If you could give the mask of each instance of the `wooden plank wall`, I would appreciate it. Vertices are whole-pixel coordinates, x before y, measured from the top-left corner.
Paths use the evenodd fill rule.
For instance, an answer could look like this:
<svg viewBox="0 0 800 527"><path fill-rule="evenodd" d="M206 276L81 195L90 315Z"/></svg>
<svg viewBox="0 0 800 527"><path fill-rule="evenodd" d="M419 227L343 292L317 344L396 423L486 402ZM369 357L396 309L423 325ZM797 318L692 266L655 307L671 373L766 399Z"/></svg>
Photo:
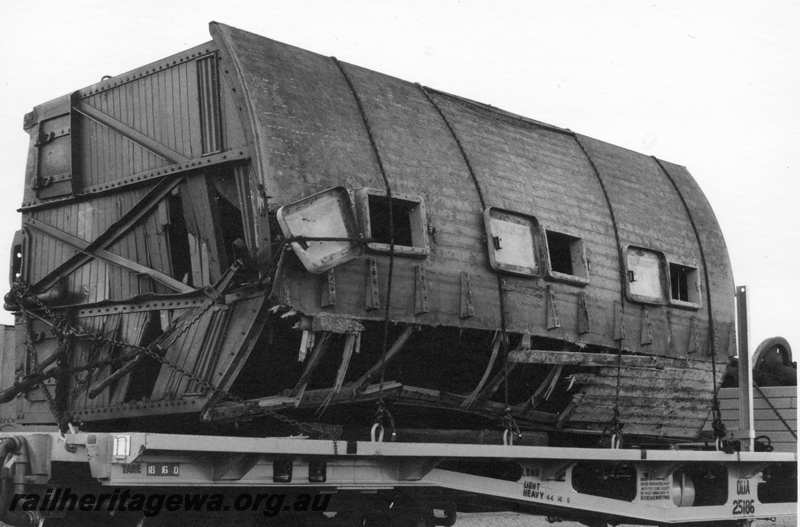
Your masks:
<svg viewBox="0 0 800 527"><path fill-rule="evenodd" d="M776 451L797 452L797 441L777 416L776 411L790 427L796 436L797 432L798 393L796 386L779 386L775 387L759 387L769 402L757 391L753 388L754 418L756 436L763 435L769 436ZM719 398L723 421L728 431L738 430L739 392L737 388L720 388L719 393ZM706 429L711 430L708 425ZM775 409L771 408L770 403Z"/></svg>
<svg viewBox="0 0 800 527"><path fill-rule="evenodd" d="M118 220L146 194L147 190L141 188L127 190L68 205L33 211L27 214L36 219L86 241L91 241ZM120 300L151 291L165 292L159 285L157 289L149 278L138 276L130 271L95 259L68 276L67 289L73 302L96 302L104 300ZM166 236L163 226L158 225L157 215L150 215L127 235L108 248L111 252L164 272L170 274ZM37 255L27 263L28 282L34 283L76 253L76 249L52 237L30 228L31 255Z"/></svg>
<svg viewBox="0 0 800 527"><path fill-rule="evenodd" d="M208 310L203 307L187 310L176 323L195 318L200 311L206 311L194 325L170 346L166 356L167 360L206 382L219 386L232 381L230 371L232 367L241 368L243 359L241 355L244 347L247 353L262 328L255 323L265 302L264 295L257 295L229 306L221 305ZM192 379L173 370L162 368L153 388L153 399L173 398L185 393L205 392L205 388ZM219 353L225 349L228 353Z"/></svg>
<svg viewBox="0 0 800 527"><path fill-rule="evenodd" d="M25 206L36 207L23 212L23 219L32 218L90 243L131 210L148 194L154 183L79 197L80 193L104 190L104 185L130 181L133 176L148 175L187 159L195 162L220 150L245 148L245 134L229 90L214 86L218 77L216 52L210 42L77 91L72 97L72 119L80 125L73 128L71 137L77 153L72 180L76 196L59 196L59 201L48 201L27 188ZM78 304L128 300L144 294L174 292L148 277L99 259L92 259L66 277L67 303ZM201 276L195 276L196 286L205 286L218 279L228 262L221 240L215 239L210 178L201 168L174 192L182 199L185 223L203 259ZM136 225L107 248L109 252L173 277L169 228L174 219L166 199L147 212ZM145 311L86 316L75 321L86 329L136 345L142 344L146 333L155 334L192 309L179 309L155 314ZM68 398L71 409L107 409L124 402L131 377L126 375L90 399L86 389L111 374L122 363L74 375ZM75 248L29 226L28 252L33 256L25 262L25 280L34 284L76 254ZM216 364L225 329L201 319L186 346L169 351L181 354L179 362ZM74 344L69 362L75 366L128 351L104 344L83 341ZM164 391L160 385L155 397L179 397L187 385ZM214 170L214 177L233 176L234 167ZM106 410L87 414L87 419L102 418ZM246 324L254 318L239 314L239 323ZM24 340L24 325L19 325L18 338ZM36 171L36 162L29 162L28 173ZM31 146L30 157L38 156L37 147ZM29 127L34 145L36 127ZM241 181L241 188L250 188L249 182ZM252 229L248 229L249 242L253 242ZM243 198L248 205L252 197L244 194ZM198 81L205 82L201 95ZM55 103L47 103L40 108L48 109ZM202 62L202 75L198 75L198 66ZM240 168L245 177L251 172Z"/></svg>
<svg viewBox="0 0 800 527"><path fill-rule="evenodd" d="M73 132L72 140L78 142L79 161L75 163L77 173L73 178L77 193L96 186L126 180L133 176L173 164L178 160L169 158L172 152L187 159L197 160L204 155L202 126L221 128L224 143L213 142L215 148L241 148L245 143L244 131L228 90L220 90L218 106L222 124L206 117L202 123L198 87L198 61L217 61L213 46L202 45L158 62L118 76L76 92L74 116L81 123ZM91 241L133 207L147 192L148 188L128 188L85 200L54 203L51 207L23 213L86 241ZM123 299L149 292L169 292L148 278L139 276L126 270L94 260L68 277L68 289L73 301L92 302ZM164 215L150 214L132 231L108 248L111 252L170 275L169 249L163 223ZM38 231L30 229L30 253L38 256L26 264L27 281L34 283L76 253L75 249ZM160 146L164 152L152 150L132 139L126 127ZM107 124L88 116L91 112L80 108L86 108L101 112L122 125ZM210 247L210 257L216 259L216 248ZM28 171L35 170L35 163L29 163ZM209 63L204 69L208 78ZM30 156L37 155L34 147Z"/></svg>
<svg viewBox="0 0 800 527"><path fill-rule="evenodd" d="M684 437L688 431L692 434L698 433L705 424L712 405L711 367L706 363L695 362L692 366L653 368L622 368L620 375L620 420L625 423L624 432L630 435L642 434L669 437ZM612 418L616 400L617 370L613 367L603 367L590 373L576 374L576 383L580 386L579 393L583 394L583 400L592 403L579 406L570 417L567 427L601 430Z"/></svg>

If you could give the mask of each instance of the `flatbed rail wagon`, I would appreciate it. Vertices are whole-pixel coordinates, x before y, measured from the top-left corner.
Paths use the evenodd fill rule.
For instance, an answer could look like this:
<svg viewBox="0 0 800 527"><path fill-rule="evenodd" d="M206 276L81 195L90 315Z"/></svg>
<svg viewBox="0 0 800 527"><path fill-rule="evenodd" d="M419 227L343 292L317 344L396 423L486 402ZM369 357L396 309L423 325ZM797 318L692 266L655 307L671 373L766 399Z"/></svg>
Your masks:
<svg viewBox="0 0 800 527"><path fill-rule="evenodd" d="M0 520L12 525L179 524L450 525L457 510L514 509L592 524L631 522L656 524L722 523L793 514L796 503L796 417L772 401L772 388L753 396L744 289L734 287L725 241L708 202L685 167L491 107L273 41L223 24L211 23L212 41L38 105L23 119L30 141L20 228L13 241L6 308L14 313L15 326L2 329L0 364ZM776 365L775 378L797 378L788 343L779 338L764 345L755 371ZM737 404L721 390L727 361L739 352Z"/></svg>

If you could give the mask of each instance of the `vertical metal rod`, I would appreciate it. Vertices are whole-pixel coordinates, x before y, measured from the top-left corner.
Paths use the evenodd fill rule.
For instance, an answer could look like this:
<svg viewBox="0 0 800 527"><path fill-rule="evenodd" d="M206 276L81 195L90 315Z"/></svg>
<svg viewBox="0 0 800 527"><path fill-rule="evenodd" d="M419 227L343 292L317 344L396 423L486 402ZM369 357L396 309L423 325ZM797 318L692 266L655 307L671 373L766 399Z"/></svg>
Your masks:
<svg viewBox="0 0 800 527"><path fill-rule="evenodd" d="M753 402L753 378L750 360L748 308L747 301L747 286L737 286L736 291L737 331L739 410L739 438L747 441L747 446L743 445L743 450L753 451L755 436Z"/></svg>

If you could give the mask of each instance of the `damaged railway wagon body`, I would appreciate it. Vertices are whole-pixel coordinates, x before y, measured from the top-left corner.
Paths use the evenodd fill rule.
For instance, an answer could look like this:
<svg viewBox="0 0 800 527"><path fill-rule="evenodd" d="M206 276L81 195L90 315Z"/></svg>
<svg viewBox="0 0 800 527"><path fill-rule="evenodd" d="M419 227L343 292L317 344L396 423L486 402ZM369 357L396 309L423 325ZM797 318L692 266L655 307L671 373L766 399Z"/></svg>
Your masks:
<svg viewBox="0 0 800 527"><path fill-rule="evenodd" d="M607 431L663 440L695 439L710 417L715 390L728 356L734 354L733 285L726 246L710 206L684 167L212 22L210 42L38 106L24 120L31 138L21 228L12 247L12 290L5 300L17 319L6 346L1 412L5 421L21 425L78 422L86 429L103 430L135 417L137 430L176 431L293 427L345 434L368 429L376 418L402 428L426 429L428 438L515 424L541 442Z"/></svg>

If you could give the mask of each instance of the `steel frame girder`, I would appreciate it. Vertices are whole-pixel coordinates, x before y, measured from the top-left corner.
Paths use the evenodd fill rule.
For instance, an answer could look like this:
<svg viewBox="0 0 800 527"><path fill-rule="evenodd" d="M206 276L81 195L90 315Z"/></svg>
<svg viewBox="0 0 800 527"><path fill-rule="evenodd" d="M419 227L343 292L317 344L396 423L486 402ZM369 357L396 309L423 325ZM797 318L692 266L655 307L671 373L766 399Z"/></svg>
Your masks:
<svg viewBox="0 0 800 527"><path fill-rule="evenodd" d="M249 155L245 149L235 149L208 155L198 158L194 158L184 163L175 163L139 172L114 180L85 187L78 192L71 196L43 201L37 200L23 203L18 212L24 212L60 206L115 191L143 185L149 182L153 182L174 175L234 162L249 160Z"/></svg>
<svg viewBox="0 0 800 527"><path fill-rule="evenodd" d="M155 281L179 293L189 293L195 291L196 289L162 272L101 248L89 249L90 242L70 234L35 218L30 217L25 220L25 226L30 227L71 246L79 251L136 273L146 275Z"/></svg>
<svg viewBox="0 0 800 527"><path fill-rule="evenodd" d="M33 286L34 292L42 292L47 290L57 283L60 279L75 271L94 257L91 253L98 249L105 249L123 236L141 220L150 213L152 209L183 181L184 177L177 176L171 179L159 181L145 196L118 220L85 247L84 252L73 256L50 272Z"/></svg>
<svg viewBox="0 0 800 527"><path fill-rule="evenodd" d="M761 477L756 471L771 463L797 462L795 453L742 452L730 454L714 451L638 450L416 443L386 443L286 438L265 438L133 433L82 433L61 435L53 433L13 433L51 452L35 452L54 461L89 463L92 476L103 484L124 487L185 487L313 488L359 492L413 487L438 489L485 496L513 502L531 509L552 511L563 516L592 514L598 517L626 518L662 524L707 521L727 521L791 515L795 513L796 503L759 503L756 490ZM672 476L665 467L686 465L700 461L725 465L728 473L728 493L724 503L708 506L677 506L670 496ZM637 495L630 501L577 493L572 483L572 470L577 462L623 461L634 466L637 472ZM437 468L436 463L443 459L517 461L524 470L516 482ZM273 460L292 459L292 481L274 482ZM147 464L180 464L179 475L148 475ZM326 461L326 478L324 482L310 480L310 461L321 459ZM656 495L644 493L642 482L655 479L660 486ZM737 513L737 502L750 501L752 512ZM126 452L114 452L114 442L126 444Z"/></svg>

